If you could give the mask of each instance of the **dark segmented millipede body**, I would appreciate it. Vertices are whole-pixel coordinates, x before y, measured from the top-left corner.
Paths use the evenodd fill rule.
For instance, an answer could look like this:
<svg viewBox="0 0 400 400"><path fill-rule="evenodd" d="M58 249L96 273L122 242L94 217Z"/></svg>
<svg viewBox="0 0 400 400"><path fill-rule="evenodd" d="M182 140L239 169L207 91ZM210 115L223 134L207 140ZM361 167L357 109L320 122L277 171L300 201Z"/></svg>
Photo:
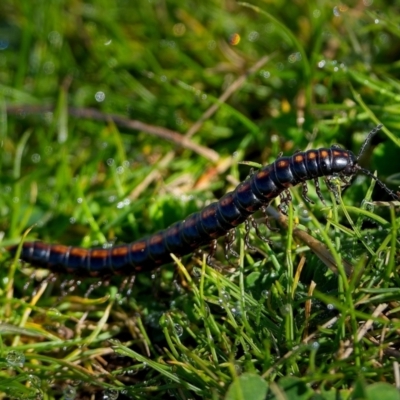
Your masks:
<svg viewBox="0 0 400 400"><path fill-rule="evenodd" d="M93 276L111 274L129 275L142 270L150 270L172 261L170 254L184 256L224 235L245 221L256 211L265 207L280 194L284 205L292 199L287 189L292 186L303 184L303 197L308 201L306 180L314 179L318 196L322 199L318 183L318 177L338 176L344 178L363 173L376 180L394 199L399 200L399 196L389 189L369 171L359 167L358 161L371 137L382 127L380 125L370 132L357 158L351 151L335 146L302 152L298 152L291 156L280 157L275 162L263 167L237 186L235 190L226 194L218 201L210 204L200 211L195 213L165 229L129 244L115 246L107 249L101 248L87 249L40 242L23 242L21 254L22 260L54 270L89 275ZM14 246L8 250L15 253L18 246Z"/></svg>

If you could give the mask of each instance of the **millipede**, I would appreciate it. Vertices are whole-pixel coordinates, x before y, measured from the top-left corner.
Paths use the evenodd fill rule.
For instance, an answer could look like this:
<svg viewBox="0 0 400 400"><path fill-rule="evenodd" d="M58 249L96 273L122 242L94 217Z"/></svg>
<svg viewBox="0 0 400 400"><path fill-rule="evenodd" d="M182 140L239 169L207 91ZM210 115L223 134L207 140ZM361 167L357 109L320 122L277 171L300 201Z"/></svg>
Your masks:
<svg viewBox="0 0 400 400"><path fill-rule="evenodd" d="M382 128L380 124L369 133L357 156L352 152L334 144L329 148L322 148L296 152L291 156L280 156L272 163L261 168L252 174L232 191L227 193L218 201L212 203L167 228L128 244L118 245L108 248L94 248L88 249L57 244L50 244L38 241L23 242L20 258L28 263L57 271L94 276L115 274L120 275L131 275L137 272L154 269L164 264L172 262L171 254L180 257L187 255L204 246L210 245L211 255L215 251L216 239L223 236L228 238L225 248L226 252L236 254L231 247L234 240L235 228L242 223L246 223L246 237L251 227L258 229L252 214L259 210L264 212L274 198L281 196L280 211L284 212L291 199L289 188L298 185L302 185L302 196L308 202L312 202L307 195L308 190L307 181L312 180L315 185L317 196L324 202L319 184L319 178L324 177L330 191L338 190L330 182L331 177L338 177L347 184L356 174L363 174L372 178L395 200L400 201L399 194L391 190L370 171L361 167L359 161L372 137ZM13 254L17 253L18 245L7 248Z"/></svg>

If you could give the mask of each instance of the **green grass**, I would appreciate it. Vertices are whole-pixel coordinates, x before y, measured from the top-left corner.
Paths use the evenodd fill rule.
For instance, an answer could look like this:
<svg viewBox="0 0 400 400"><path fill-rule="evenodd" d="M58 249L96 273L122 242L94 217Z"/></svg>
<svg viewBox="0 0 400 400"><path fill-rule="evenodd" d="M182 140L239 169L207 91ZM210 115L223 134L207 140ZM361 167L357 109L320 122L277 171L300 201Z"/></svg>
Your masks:
<svg viewBox="0 0 400 400"><path fill-rule="evenodd" d="M357 178L338 203L324 187L325 207L309 185L314 205L303 204L299 190L293 189L293 206L277 232L266 230L260 215L259 224L272 245L252 236L255 253L245 249L243 226L238 230L236 246L241 258L227 262L220 247L216 256L217 269L206 265L201 256L187 257L150 274L138 274L132 288L117 276L98 288L98 279L59 275L40 284L49 273L12 259L4 248L25 238L87 247L131 241L164 228L233 189L251 170L241 160L264 164L274 161L279 153L292 154L295 150L340 144L357 153L369 129L381 122L385 126L363 158L363 164L393 188L399 185L400 128L399 21L395 6L383 1L361 2L355 7L334 2L270 2L242 3L207 0L200 2L160 1L18 2L3 0L0 5L0 232L2 238L0 260L0 398L36 399L133 398L209 398L246 399L283 398L298 399L397 398L398 373L399 289L399 209L370 200L389 200L364 177Z"/></svg>

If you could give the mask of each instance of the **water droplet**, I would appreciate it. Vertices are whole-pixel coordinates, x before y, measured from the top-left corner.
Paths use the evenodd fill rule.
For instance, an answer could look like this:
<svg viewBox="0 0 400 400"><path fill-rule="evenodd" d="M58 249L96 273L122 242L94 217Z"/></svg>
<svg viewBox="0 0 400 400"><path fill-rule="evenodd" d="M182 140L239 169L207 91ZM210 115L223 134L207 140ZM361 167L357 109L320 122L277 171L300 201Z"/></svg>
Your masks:
<svg viewBox="0 0 400 400"><path fill-rule="evenodd" d="M208 317L210 314L210 309L208 305L206 304L204 305L205 317Z"/></svg>
<svg viewBox="0 0 400 400"><path fill-rule="evenodd" d="M301 54L300 52L296 52L289 55L288 59L289 63L294 63L298 61L301 61Z"/></svg>
<svg viewBox="0 0 400 400"><path fill-rule="evenodd" d="M248 36L248 40L251 42L253 42L257 41L259 37L259 33L255 31L251 31L253 32L250 32Z"/></svg>
<svg viewBox="0 0 400 400"><path fill-rule="evenodd" d="M320 345L319 342L315 341L312 343L311 342L311 347L314 351L315 350L319 349Z"/></svg>
<svg viewBox="0 0 400 400"><path fill-rule="evenodd" d="M51 319L58 320L62 315L58 309L54 308L50 308L47 312L47 316Z"/></svg>
<svg viewBox="0 0 400 400"><path fill-rule="evenodd" d="M261 292L261 296L265 298L268 298L269 294L269 291L268 290L264 290Z"/></svg>
<svg viewBox="0 0 400 400"><path fill-rule="evenodd" d="M291 309L289 304L285 304L280 307L280 311L282 315L288 315L290 313L290 309Z"/></svg>
<svg viewBox="0 0 400 400"><path fill-rule="evenodd" d="M186 31L186 27L184 23L177 23L173 26L172 30L174 34L174 35L179 37L184 35Z"/></svg>
<svg viewBox="0 0 400 400"><path fill-rule="evenodd" d="M62 42L62 37L60 33L56 31L51 31L48 35L48 39L51 44L56 47L60 47L60 46Z"/></svg>
<svg viewBox="0 0 400 400"><path fill-rule="evenodd" d="M321 15L321 11L317 9L316 8L313 12L313 17L315 18L319 18Z"/></svg>
<svg viewBox="0 0 400 400"><path fill-rule="evenodd" d="M178 337L181 337L183 333L183 327L179 324L174 324L174 328L175 332Z"/></svg>
<svg viewBox="0 0 400 400"><path fill-rule="evenodd" d="M234 365L235 370L238 376L239 375L242 373L242 366L240 364L236 363Z"/></svg>
<svg viewBox="0 0 400 400"><path fill-rule="evenodd" d="M33 155L32 153L31 159L33 163L39 163L41 159L41 158L40 154L34 153Z"/></svg>
<svg viewBox="0 0 400 400"><path fill-rule="evenodd" d="M33 387L38 389L41 388L42 381L41 380L38 376L31 374L29 374L28 378L30 383L32 386Z"/></svg>
<svg viewBox="0 0 400 400"><path fill-rule="evenodd" d="M270 78L271 74L270 72L265 70L262 70L259 72L260 76L261 76L266 79Z"/></svg>
<svg viewBox="0 0 400 400"><path fill-rule="evenodd" d="M228 292L222 291L221 294L221 298L224 302L228 302L231 298L230 294Z"/></svg>
<svg viewBox="0 0 400 400"><path fill-rule="evenodd" d="M327 304L327 306L326 306L329 311L331 311L335 310L335 306L332 304Z"/></svg>
<svg viewBox="0 0 400 400"><path fill-rule="evenodd" d="M105 400L115 400L119 397L119 393L117 390L111 389L106 389L103 393L102 399Z"/></svg>
<svg viewBox="0 0 400 400"><path fill-rule="evenodd" d="M192 271L192 276L197 279L201 277L201 269L197 267L194 267Z"/></svg>
<svg viewBox="0 0 400 400"><path fill-rule="evenodd" d="M310 222L312 219L310 216L310 214L307 208L306 209L304 205L298 207L298 212L300 221L304 223L306 222Z"/></svg>
<svg viewBox="0 0 400 400"><path fill-rule="evenodd" d="M23 366L25 362L25 356L22 352L13 350L9 352L8 352L6 356L6 360L9 365L12 366L19 367L23 367Z"/></svg>
<svg viewBox="0 0 400 400"><path fill-rule="evenodd" d="M335 17L339 17L340 16L340 12L338 7L336 5L333 9L333 13Z"/></svg>
<svg viewBox="0 0 400 400"><path fill-rule="evenodd" d="M96 92L95 96L94 96L96 101L99 102L103 102L105 99L105 93L101 91L97 91L99 92Z"/></svg>
<svg viewBox="0 0 400 400"><path fill-rule="evenodd" d="M69 385L63 390L64 398L66 400L74 400L77 394L77 392L76 388L70 385Z"/></svg>

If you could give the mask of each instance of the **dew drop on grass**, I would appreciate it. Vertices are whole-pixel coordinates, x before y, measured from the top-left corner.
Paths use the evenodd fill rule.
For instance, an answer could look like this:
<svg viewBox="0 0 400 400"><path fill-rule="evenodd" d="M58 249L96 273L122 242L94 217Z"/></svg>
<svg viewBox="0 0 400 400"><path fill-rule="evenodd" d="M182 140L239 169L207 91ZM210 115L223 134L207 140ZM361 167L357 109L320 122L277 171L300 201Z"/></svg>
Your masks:
<svg viewBox="0 0 400 400"><path fill-rule="evenodd" d="M300 221L304 223L306 222L310 222L311 220L311 218L308 210L303 206L305 205L302 205L298 207L298 212Z"/></svg>
<svg viewBox="0 0 400 400"><path fill-rule="evenodd" d="M264 290L261 292L261 296L265 298L268 298L269 294L269 291L268 290Z"/></svg>
<svg viewBox="0 0 400 400"><path fill-rule="evenodd" d="M206 303L204 306L205 317L208 317L210 314L210 309L208 305Z"/></svg>
<svg viewBox="0 0 400 400"><path fill-rule="evenodd" d="M296 52L291 54L290 54L288 58L289 63L294 63L298 61L301 61L301 54L300 52Z"/></svg>
<svg viewBox="0 0 400 400"><path fill-rule="evenodd" d="M39 389L41 386L41 380L38 376L31 374L29 374L28 377L30 383L32 387Z"/></svg>
<svg viewBox="0 0 400 400"><path fill-rule="evenodd" d="M234 365L235 370L238 376L239 375L242 373L242 366L240 364L236 363Z"/></svg>
<svg viewBox="0 0 400 400"><path fill-rule="evenodd" d="M104 391L102 398L104 400L116 400L119 396L119 392L116 390L112 389L108 389Z"/></svg>
<svg viewBox="0 0 400 400"><path fill-rule="evenodd" d="M221 298L223 302L228 302L230 300L230 296L229 293L228 293L224 291L222 291L221 294Z"/></svg>
<svg viewBox="0 0 400 400"><path fill-rule="evenodd" d="M9 352L8 352L6 356L6 360L7 362L10 366L19 367L23 367L23 366L25 362L25 356L22 352L13 350Z"/></svg>
<svg viewBox="0 0 400 400"><path fill-rule="evenodd" d="M316 8L313 12L313 17L315 18L319 18L321 15L321 11L317 9Z"/></svg>
<svg viewBox="0 0 400 400"><path fill-rule="evenodd" d="M198 278L197 279L201 277L201 271L198 267L194 267L192 271L192 275L194 278Z"/></svg>
<svg viewBox="0 0 400 400"><path fill-rule="evenodd" d="M333 13L335 17L339 17L340 16L340 12L338 7L336 5L333 9Z"/></svg>
<svg viewBox="0 0 400 400"><path fill-rule="evenodd" d="M251 42L253 42L257 41L260 35L259 34L257 31L254 31L250 32L248 36L248 40Z"/></svg>
<svg viewBox="0 0 400 400"><path fill-rule="evenodd" d="M41 158L40 154L36 153L34 153L33 155L32 153L31 159L33 163L39 163L41 159Z"/></svg>
<svg viewBox="0 0 400 400"><path fill-rule="evenodd" d="M175 332L178 337L181 337L183 333L183 327L179 324L174 324L174 328Z"/></svg>
<svg viewBox="0 0 400 400"><path fill-rule="evenodd" d="M270 72L265 70L261 70L259 74L265 79L268 79L271 75L271 73Z"/></svg>
<svg viewBox="0 0 400 400"><path fill-rule="evenodd" d="M106 97L104 92L100 91L99 91L97 92L96 92L95 96L95 100L98 102L103 102L105 100L105 96Z"/></svg>
<svg viewBox="0 0 400 400"><path fill-rule="evenodd" d="M50 319L54 320L58 320L61 316L61 314L59 310L55 308L51 308L47 311L47 315Z"/></svg>
<svg viewBox="0 0 400 400"><path fill-rule="evenodd" d="M290 305L288 304L284 304L284 305L280 307L281 314L284 315L288 315L290 312Z"/></svg>
<svg viewBox="0 0 400 400"><path fill-rule="evenodd" d="M311 342L311 347L314 351L315 350L319 349L320 345L319 342L315 341L312 343Z"/></svg>
<svg viewBox="0 0 400 400"><path fill-rule="evenodd" d="M73 400L76 398L77 392L76 388L70 385L69 385L63 390L64 400Z"/></svg>

